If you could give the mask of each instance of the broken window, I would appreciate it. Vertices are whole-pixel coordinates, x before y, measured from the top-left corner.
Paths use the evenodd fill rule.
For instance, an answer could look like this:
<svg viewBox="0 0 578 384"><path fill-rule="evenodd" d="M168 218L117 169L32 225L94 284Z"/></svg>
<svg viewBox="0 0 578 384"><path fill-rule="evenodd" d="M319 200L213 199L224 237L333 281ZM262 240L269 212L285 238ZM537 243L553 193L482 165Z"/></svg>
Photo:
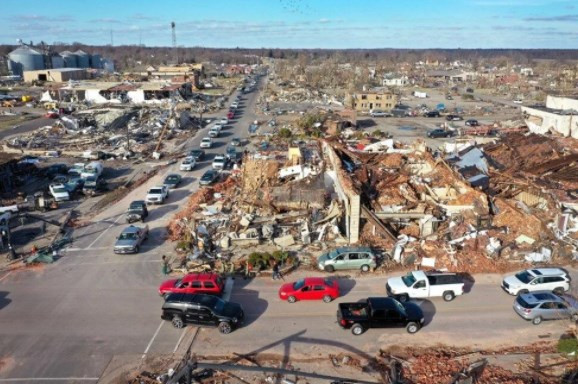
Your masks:
<svg viewBox="0 0 578 384"><path fill-rule="evenodd" d="M367 100L367 95L361 95L361 99L363 100Z"/></svg>

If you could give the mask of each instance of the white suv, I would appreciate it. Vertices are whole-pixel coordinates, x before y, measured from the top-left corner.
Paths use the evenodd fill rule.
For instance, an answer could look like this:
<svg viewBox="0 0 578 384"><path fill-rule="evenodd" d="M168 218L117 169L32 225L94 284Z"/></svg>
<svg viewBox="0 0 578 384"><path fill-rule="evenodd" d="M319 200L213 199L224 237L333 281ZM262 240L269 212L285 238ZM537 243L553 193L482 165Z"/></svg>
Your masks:
<svg viewBox="0 0 578 384"><path fill-rule="evenodd" d="M512 295L517 295L531 292L544 290L551 291L557 294L562 294L570 289L570 278L565 270L558 268L536 268L522 271L514 275L505 277L502 282L501 287L508 293Z"/></svg>

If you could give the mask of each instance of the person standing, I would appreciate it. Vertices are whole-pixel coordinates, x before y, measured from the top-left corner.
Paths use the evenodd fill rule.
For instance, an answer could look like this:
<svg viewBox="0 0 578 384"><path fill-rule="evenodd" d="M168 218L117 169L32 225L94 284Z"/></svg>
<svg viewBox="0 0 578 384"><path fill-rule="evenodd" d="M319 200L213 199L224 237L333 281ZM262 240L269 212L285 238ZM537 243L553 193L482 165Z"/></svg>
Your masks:
<svg viewBox="0 0 578 384"><path fill-rule="evenodd" d="M169 262L166 256L164 254L162 257L162 272L165 276L169 274Z"/></svg>
<svg viewBox="0 0 578 384"><path fill-rule="evenodd" d="M279 263L280 262L276 261L273 266L273 270L272 279L274 280L278 279L282 279L282 274L281 276Z"/></svg>

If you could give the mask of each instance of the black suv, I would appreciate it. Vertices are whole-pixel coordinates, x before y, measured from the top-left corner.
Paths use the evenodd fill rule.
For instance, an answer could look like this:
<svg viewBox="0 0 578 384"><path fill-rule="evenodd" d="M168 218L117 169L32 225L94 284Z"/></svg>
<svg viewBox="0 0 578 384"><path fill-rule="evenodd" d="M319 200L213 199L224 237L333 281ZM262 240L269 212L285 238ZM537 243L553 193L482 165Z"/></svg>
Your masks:
<svg viewBox="0 0 578 384"><path fill-rule="evenodd" d="M187 322L200 326L216 326L222 334L229 334L233 329L238 328L244 319L244 313L241 305L225 301L212 295L200 294L172 293L167 296L163 305L161 319L171 321L175 328L183 328Z"/></svg>
<svg viewBox="0 0 578 384"><path fill-rule="evenodd" d="M436 117L440 117L440 115L439 111L429 111L424 114L424 117L432 118Z"/></svg>

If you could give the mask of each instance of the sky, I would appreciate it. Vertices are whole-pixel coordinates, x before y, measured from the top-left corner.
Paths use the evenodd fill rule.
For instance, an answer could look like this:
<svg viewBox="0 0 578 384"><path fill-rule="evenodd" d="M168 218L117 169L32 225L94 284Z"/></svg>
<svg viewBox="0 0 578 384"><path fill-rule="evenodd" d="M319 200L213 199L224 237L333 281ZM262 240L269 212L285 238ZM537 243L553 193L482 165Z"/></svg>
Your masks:
<svg viewBox="0 0 578 384"><path fill-rule="evenodd" d="M170 23L175 21L178 46L269 48L549 48L578 49L578 0L316 0L102 0L90 2L74 0L21 0L2 7L0 14L0 43L16 44L17 40L52 43L57 42L79 42L90 45L121 45L172 46Z"/></svg>

